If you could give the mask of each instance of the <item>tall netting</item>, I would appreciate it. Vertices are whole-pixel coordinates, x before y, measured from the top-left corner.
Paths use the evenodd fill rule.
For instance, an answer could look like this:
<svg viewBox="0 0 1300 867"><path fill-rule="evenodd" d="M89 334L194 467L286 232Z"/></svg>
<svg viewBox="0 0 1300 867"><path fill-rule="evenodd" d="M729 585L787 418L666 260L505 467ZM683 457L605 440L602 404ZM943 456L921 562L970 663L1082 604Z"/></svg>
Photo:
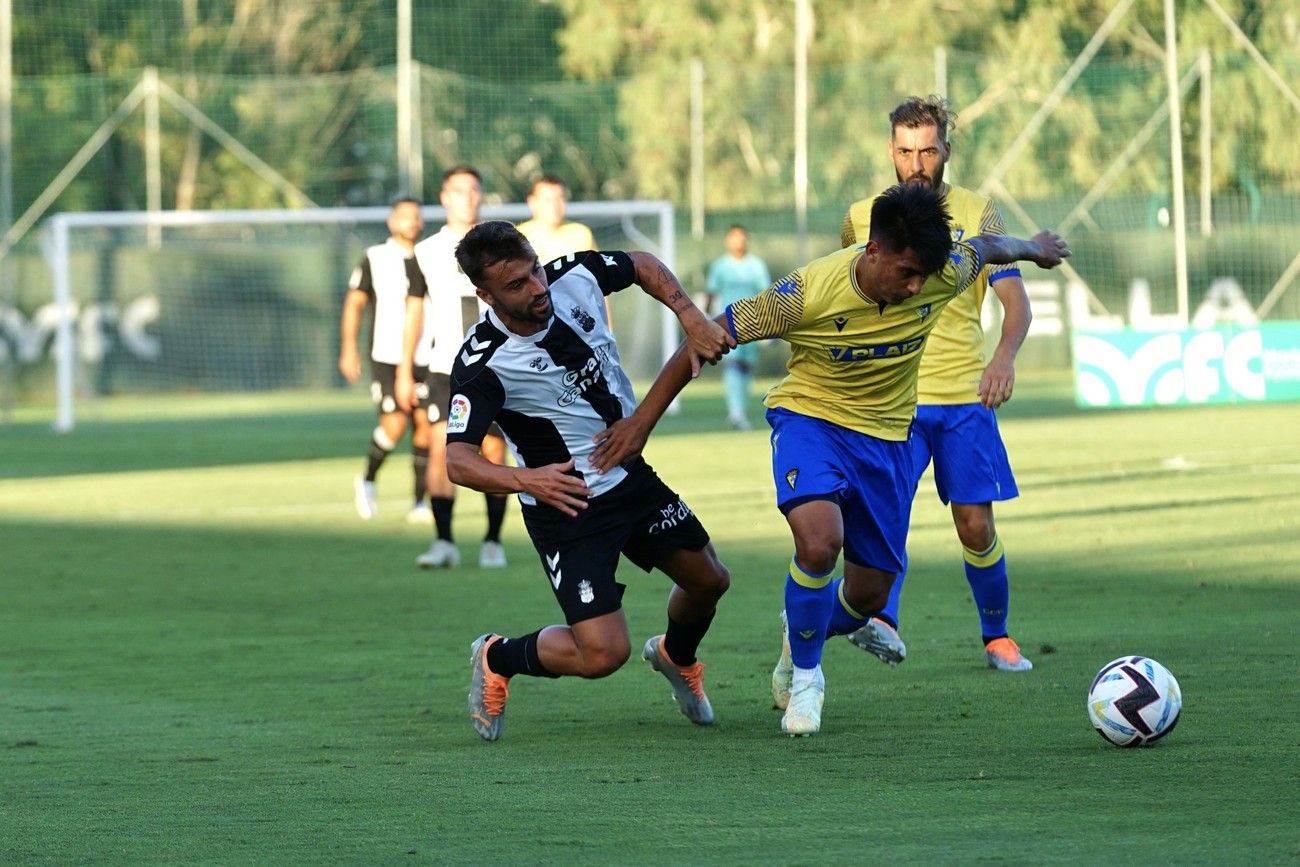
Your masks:
<svg viewBox="0 0 1300 867"><path fill-rule="evenodd" d="M6 147L11 183L0 172L5 238L0 244L0 351L9 395L31 396L31 346L48 282L39 221L61 211L377 206L404 192L436 202L442 171L461 162L480 168L488 203L520 202L542 172L566 178L575 201L666 199L678 209L677 268L694 291L732 221L751 227L755 249L777 274L835 246L844 207L894 181L885 150L888 111L907 95L945 91L958 114L950 178L993 195L1013 232L1047 225L1065 230L1077 251L1069 273L1051 276L1065 306L1066 282L1078 316L1129 322L1176 311L1173 174L1161 0L966 5L961 16L934 0L869 12L852 0L809 0L806 187L799 188L795 2L755 3L750 0L410 0L409 66L399 65L399 0L13 0L12 138ZM1262 319L1300 318L1300 136L1300 33L1295 2L1185 0L1176 6L1189 313L1210 294L1234 293ZM806 234L797 233L799 201L807 201Z"/></svg>

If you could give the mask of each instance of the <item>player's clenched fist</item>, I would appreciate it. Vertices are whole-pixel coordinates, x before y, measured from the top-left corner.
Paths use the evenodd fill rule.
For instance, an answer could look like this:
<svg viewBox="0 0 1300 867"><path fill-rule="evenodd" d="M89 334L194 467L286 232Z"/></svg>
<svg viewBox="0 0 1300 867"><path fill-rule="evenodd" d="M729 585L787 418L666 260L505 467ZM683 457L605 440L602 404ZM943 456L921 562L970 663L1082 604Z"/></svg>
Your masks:
<svg viewBox="0 0 1300 867"><path fill-rule="evenodd" d="M1031 243L1036 249L1030 259L1043 268L1053 268L1061 264L1064 259L1070 257L1071 252L1065 239L1050 230L1043 230L1032 237Z"/></svg>

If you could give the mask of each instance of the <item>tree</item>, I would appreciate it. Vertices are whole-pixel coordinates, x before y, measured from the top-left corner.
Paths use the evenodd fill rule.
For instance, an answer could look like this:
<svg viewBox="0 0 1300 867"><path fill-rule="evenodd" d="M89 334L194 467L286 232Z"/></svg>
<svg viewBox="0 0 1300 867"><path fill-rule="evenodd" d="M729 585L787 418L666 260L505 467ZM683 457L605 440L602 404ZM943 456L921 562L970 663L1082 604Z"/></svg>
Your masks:
<svg viewBox="0 0 1300 867"><path fill-rule="evenodd" d="M950 94L959 114L957 171L970 183L978 183L1040 106L1113 7L1085 0L1042 3L977 0L957 6L935 0L878 3L868 11L852 0L816 0L810 128L813 200L842 201L893 180L883 146L889 109L905 95L933 90L933 51L941 45L949 49ZM629 132L630 184L639 194L685 200L689 165L688 63L697 56L706 64L705 137L709 207L789 206L792 157L791 79L794 4L788 0L690 0L667 5L649 0L560 0L567 20L560 38L565 69L587 80L621 75L620 119ZM1139 0L1006 177L1006 186L1018 197L1037 198L1078 194L1090 187L1165 98L1161 0ZM1204 3L1186 2L1179 8L1180 63L1185 68L1203 46L1220 59L1215 71L1216 185L1230 190L1235 173L1233 153L1258 142L1257 170L1269 182L1300 190L1294 167L1300 142L1286 131L1299 119L1253 66L1248 66L1229 32ZM1248 0L1228 8L1262 50L1300 78L1300 30L1295 3L1269 4ZM1153 147L1119 179L1118 187L1134 192L1168 189L1169 169L1161 148Z"/></svg>

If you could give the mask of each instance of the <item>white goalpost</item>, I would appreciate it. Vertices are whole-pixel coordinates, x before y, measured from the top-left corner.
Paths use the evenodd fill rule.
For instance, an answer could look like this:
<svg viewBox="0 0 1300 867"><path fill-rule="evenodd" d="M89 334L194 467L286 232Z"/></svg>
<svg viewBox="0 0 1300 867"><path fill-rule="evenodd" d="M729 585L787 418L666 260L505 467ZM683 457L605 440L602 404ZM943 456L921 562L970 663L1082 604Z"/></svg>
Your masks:
<svg viewBox="0 0 1300 867"><path fill-rule="evenodd" d="M47 220L43 248L52 276L53 350L57 432L73 430L79 397L114 391L233 391L334 386L339 305L348 276L366 246L384 241L389 207L264 210L61 213ZM599 248L653 251L675 271L675 208L667 201L570 202L567 217L591 226ZM666 309L656 317L647 297L622 292L615 300L615 326L624 360L635 376L650 374L679 344L677 320ZM482 218L521 221L530 215L525 204L484 205ZM438 227L445 218L442 208L429 205L422 210L427 226Z"/></svg>

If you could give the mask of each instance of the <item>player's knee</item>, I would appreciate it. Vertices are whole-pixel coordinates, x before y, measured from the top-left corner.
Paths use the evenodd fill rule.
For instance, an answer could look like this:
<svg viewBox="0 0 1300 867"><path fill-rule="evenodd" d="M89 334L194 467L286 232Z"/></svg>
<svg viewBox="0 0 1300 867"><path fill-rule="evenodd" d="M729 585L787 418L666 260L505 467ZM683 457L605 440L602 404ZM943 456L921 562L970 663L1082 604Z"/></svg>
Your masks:
<svg viewBox="0 0 1300 867"><path fill-rule="evenodd" d="M716 553L710 548L706 549L708 565L707 569L700 584L701 590L715 601L723 596L730 589L731 575L727 567L717 558Z"/></svg>
<svg viewBox="0 0 1300 867"><path fill-rule="evenodd" d="M959 538L966 548L977 551L982 551L988 548L993 542L996 532L990 514L972 512L959 515L956 520L956 527Z"/></svg>
<svg viewBox="0 0 1300 867"><path fill-rule="evenodd" d="M816 575L826 574L833 570L838 560L840 548L838 541L828 538L801 541L796 544L796 558L800 567L808 573Z"/></svg>
<svg viewBox="0 0 1300 867"><path fill-rule="evenodd" d="M712 588L718 599L730 589L731 579L730 572L725 565L715 559L714 563L716 568L713 578Z"/></svg>
<svg viewBox="0 0 1300 867"><path fill-rule="evenodd" d="M621 668L627 661L630 656L630 645L625 641L621 643L605 644L593 647L582 648L582 677L594 679L609 676Z"/></svg>
<svg viewBox="0 0 1300 867"><path fill-rule="evenodd" d="M372 440L374 444L385 452L390 452L394 450L396 443L393 437L381 423L375 427L372 432Z"/></svg>
<svg viewBox="0 0 1300 867"><path fill-rule="evenodd" d="M887 607L892 584L896 577L888 573L877 572L860 577L852 581L846 581L845 590L845 597L855 611L872 612L880 611Z"/></svg>

